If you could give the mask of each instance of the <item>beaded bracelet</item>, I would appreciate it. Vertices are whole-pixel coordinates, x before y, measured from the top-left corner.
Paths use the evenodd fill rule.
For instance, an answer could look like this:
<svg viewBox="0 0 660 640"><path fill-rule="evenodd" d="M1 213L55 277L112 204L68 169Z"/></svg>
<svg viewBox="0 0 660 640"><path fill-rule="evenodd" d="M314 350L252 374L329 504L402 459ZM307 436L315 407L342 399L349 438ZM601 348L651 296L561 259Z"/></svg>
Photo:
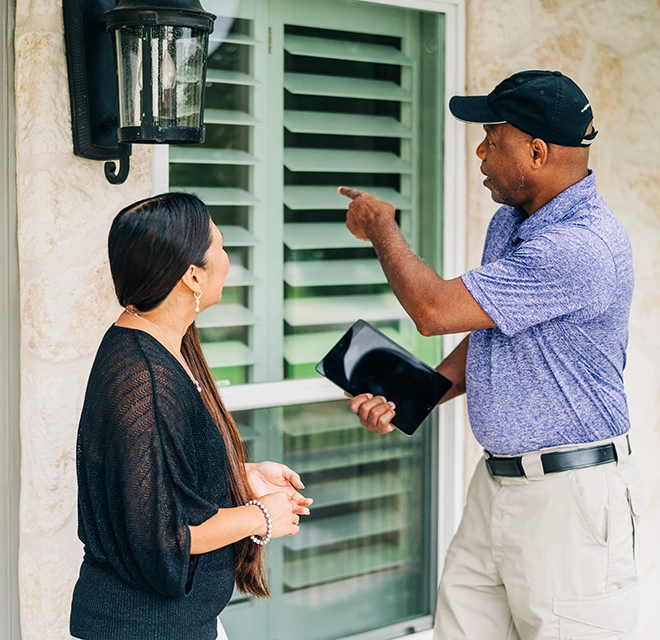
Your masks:
<svg viewBox="0 0 660 640"><path fill-rule="evenodd" d="M273 527L272 524L272 520L269 512L265 505L261 501L257 500L251 500L244 505L249 506L255 505L261 509L266 519L267 523L267 533L265 537L260 537L253 535L250 536L251 540L256 544L264 546L271 540Z"/></svg>

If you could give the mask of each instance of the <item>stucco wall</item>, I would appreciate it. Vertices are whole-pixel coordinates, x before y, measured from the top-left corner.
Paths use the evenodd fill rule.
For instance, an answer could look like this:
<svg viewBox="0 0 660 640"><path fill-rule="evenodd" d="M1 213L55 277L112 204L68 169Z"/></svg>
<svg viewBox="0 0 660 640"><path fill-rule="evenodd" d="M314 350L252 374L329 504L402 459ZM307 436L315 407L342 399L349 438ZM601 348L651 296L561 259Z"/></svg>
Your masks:
<svg viewBox="0 0 660 640"><path fill-rule="evenodd" d="M89 367L102 333L118 314L108 270L105 244L111 219L122 206L151 193L150 149L135 149L129 180L122 186L110 186L103 174L103 163L76 158L72 152L69 100L60 0L16 0L17 185L21 312L21 425L22 459L19 572L23 639L36 640L68 638L69 601L82 555L76 534L75 438L78 418Z"/></svg>
<svg viewBox="0 0 660 640"><path fill-rule="evenodd" d="M469 93L488 93L500 80L517 71L531 68L560 70L571 77L582 87L592 103L599 135L592 148L591 165L596 173L598 189L625 225L633 244L636 284L630 327L629 358L625 378L632 422L631 437L633 449L640 463L648 501L639 532L638 565L642 579L642 607L639 640L657 639L660 626L660 547L656 542L660 523L660 395L660 188L660 0L467 0L467 86ZM486 226L496 207L484 186L474 151L484 135L478 126L468 126L468 266L479 264ZM466 470L471 472L480 453L472 436L468 434Z"/></svg>

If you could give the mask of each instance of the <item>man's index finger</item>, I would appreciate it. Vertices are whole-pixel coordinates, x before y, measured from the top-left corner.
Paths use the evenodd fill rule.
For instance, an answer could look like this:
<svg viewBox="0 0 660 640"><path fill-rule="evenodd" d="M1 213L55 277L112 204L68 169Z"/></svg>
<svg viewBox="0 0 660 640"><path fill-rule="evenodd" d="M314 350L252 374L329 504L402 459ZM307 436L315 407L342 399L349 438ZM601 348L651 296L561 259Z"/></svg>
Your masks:
<svg viewBox="0 0 660 640"><path fill-rule="evenodd" d="M363 192L356 189L343 186L337 187L337 192L341 195L349 198L353 200L363 193Z"/></svg>

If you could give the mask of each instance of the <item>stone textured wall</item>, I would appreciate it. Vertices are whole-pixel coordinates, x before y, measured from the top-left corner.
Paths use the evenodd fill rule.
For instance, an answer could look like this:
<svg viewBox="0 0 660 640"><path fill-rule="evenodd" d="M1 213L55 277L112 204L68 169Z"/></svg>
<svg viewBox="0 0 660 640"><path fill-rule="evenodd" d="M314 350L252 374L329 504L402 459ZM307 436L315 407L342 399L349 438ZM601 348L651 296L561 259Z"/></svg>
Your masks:
<svg viewBox="0 0 660 640"><path fill-rule="evenodd" d="M596 172L598 188L625 226L633 243L636 284L630 327L629 359L625 374L632 421L631 440L645 480L647 503L639 533L637 558L643 586L639 638L657 638L660 618L657 602L660 591L660 550L656 533L660 527L660 466L656 460L660 447L660 244L660 56L660 0L467 0L467 89L470 94L488 93L498 82L516 71L533 68L559 70L573 78L583 89L592 103L599 135L592 148L591 165ZM474 150L483 137L480 127L468 126L468 266L479 264L486 226L496 207L482 183ZM466 469L471 472L480 453L472 435L468 436Z"/></svg>
<svg viewBox="0 0 660 640"><path fill-rule="evenodd" d="M16 0L17 181L21 312L21 424L22 460L19 573L23 638L29 640L69 638L68 621L71 594L82 555L76 532L75 437L87 375L101 335L119 313L107 267L106 241L111 219L121 207L151 193L150 149L135 149L130 177L123 186L111 186L103 175L103 163L76 158L72 152L69 98L64 48L61 1L57 0Z"/></svg>

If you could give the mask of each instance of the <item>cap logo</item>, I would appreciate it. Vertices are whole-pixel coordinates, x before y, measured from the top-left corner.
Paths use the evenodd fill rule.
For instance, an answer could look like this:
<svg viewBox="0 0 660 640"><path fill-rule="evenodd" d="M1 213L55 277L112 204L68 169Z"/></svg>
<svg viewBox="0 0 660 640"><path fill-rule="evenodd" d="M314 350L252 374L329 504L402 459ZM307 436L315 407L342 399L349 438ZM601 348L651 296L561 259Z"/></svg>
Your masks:
<svg viewBox="0 0 660 640"><path fill-rule="evenodd" d="M590 103L588 103L582 108L581 113L584 113L587 109L591 107Z"/></svg>

